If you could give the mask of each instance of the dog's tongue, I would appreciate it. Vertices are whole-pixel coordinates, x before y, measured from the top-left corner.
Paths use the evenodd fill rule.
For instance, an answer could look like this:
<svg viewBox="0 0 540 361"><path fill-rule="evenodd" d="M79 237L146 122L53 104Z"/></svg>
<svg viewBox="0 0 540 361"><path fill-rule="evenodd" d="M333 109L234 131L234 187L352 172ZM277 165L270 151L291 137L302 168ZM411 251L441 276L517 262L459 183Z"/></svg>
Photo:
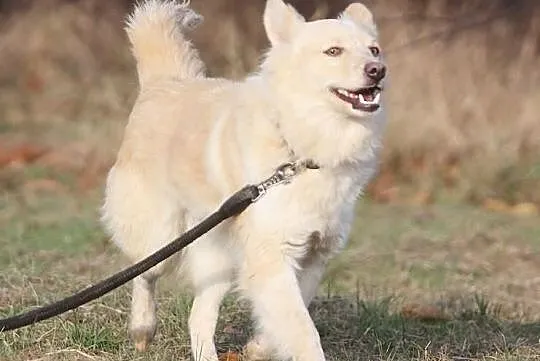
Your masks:
<svg viewBox="0 0 540 361"><path fill-rule="evenodd" d="M362 105L363 106L360 100L358 99L356 99L352 104L353 108L356 109L362 109Z"/></svg>
<svg viewBox="0 0 540 361"><path fill-rule="evenodd" d="M374 94L372 93L368 93L364 94L361 94L362 98L363 97L365 101L369 101L370 102L374 100Z"/></svg>

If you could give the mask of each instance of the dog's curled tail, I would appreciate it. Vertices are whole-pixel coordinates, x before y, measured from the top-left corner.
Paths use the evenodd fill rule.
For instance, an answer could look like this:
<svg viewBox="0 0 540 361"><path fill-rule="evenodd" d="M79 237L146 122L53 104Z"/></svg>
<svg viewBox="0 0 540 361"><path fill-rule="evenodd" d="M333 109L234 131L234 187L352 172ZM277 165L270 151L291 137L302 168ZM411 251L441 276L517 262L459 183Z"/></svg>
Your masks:
<svg viewBox="0 0 540 361"><path fill-rule="evenodd" d="M197 51L193 48L191 42L185 37L185 33L193 29L201 23L204 18L189 8L189 0L180 1L172 0L146 0L137 4L134 10L128 18L126 24L126 31L131 42L133 53L137 62L137 67L141 88L149 81L154 79L169 78L185 79L203 76L205 69Z"/></svg>

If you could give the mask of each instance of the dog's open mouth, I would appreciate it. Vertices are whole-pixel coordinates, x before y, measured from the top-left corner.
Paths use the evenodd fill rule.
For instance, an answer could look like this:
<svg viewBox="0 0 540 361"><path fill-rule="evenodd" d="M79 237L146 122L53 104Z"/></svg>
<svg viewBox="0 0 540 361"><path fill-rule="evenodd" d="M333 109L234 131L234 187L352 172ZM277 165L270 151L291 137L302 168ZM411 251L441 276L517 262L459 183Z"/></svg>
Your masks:
<svg viewBox="0 0 540 361"><path fill-rule="evenodd" d="M365 87L354 90L349 90L342 88L332 88L331 90L336 96L342 100L351 104L354 109L361 110L365 112L373 112L380 108L380 104L381 92L382 90L379 86L375 85L373 86Z"/></svg>

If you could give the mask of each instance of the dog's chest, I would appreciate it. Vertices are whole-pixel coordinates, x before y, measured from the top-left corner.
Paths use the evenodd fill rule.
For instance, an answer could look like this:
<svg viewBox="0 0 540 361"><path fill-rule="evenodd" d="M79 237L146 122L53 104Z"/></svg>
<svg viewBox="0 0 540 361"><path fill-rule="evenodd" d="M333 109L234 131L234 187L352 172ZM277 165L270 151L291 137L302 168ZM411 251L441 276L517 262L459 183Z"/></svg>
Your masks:
<svg viewBox="0 0 540 361"><path fill-rule="evenodd" d="M357 173L351 172L334 173L322 170L310 170L293 179L291 183L274 188L262 204L259 216L266 217L267 220L272 220L272 224L266 224L274 232L282 235L281 241L286 247L286 252L298 259L309 253L314 252L328 254L341 248L346 240L353 218L355 201L365 182Z"/></svg>

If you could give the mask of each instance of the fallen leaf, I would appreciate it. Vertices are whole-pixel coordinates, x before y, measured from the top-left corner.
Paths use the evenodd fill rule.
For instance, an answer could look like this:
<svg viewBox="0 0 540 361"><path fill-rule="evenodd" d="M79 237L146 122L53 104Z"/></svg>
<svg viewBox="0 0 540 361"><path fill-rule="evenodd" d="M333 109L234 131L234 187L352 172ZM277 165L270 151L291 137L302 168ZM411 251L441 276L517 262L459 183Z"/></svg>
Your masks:
<svg viewBox="0 0 540 361"><path fill-rule="evenodd" d="M534 216L539 214L540 213L538 207L538 206L533 203L527 202L522 202L524 203L519 203L512 207L510 211L513 214L521 216Z"/></svg>
<svg viewBox="0 0 540 361"><path fill-rule="evenodd" d="M491 198L488 198L483 201L482 205L484 209L491 211L498 212L508 212L511 208L511 206L503 200Z"/></svg>
<svg viewBox="0 0 540 361"><path fill-rule="evenodd" d="M0 149L0 167L5 166L9 166L17 164L25 164L30 163L47 153L48 149L45 147L37 145L27 143L23 143L9 148Z"/></svg>
<svg viewBox="0 0 540 361"><path fill-rule="evenodd" d="M424 321L444 321L449 320L449 317L439 308L435 306L431 305L412 304L408 304L403 306L401 312L402 317L408 319L412 319Z"/></svg>
<svg viewBox="0 0 540 361"><path fill-rule="evenodd" d="M236 352L230 351L221 354L218 358L219 361L240 361L240 354Z"/></svg>
<svg viewBox="0 0 540 361"><path fill-rule="evenodd" d="M399 195L399 188L394 184L396 184L394 175L389 171L385 171L383 170L368 186L367 192L374 201L380 203L388 203L396 201Z"/></svg>
<svg viewBox="0 0 540 361"><path fill-rule="evenodd" d="M43 92L45 86L45 82L42 76L35 72L28 73L25 79L25 85L27 89L33 92L39 93Z"/></svg>

